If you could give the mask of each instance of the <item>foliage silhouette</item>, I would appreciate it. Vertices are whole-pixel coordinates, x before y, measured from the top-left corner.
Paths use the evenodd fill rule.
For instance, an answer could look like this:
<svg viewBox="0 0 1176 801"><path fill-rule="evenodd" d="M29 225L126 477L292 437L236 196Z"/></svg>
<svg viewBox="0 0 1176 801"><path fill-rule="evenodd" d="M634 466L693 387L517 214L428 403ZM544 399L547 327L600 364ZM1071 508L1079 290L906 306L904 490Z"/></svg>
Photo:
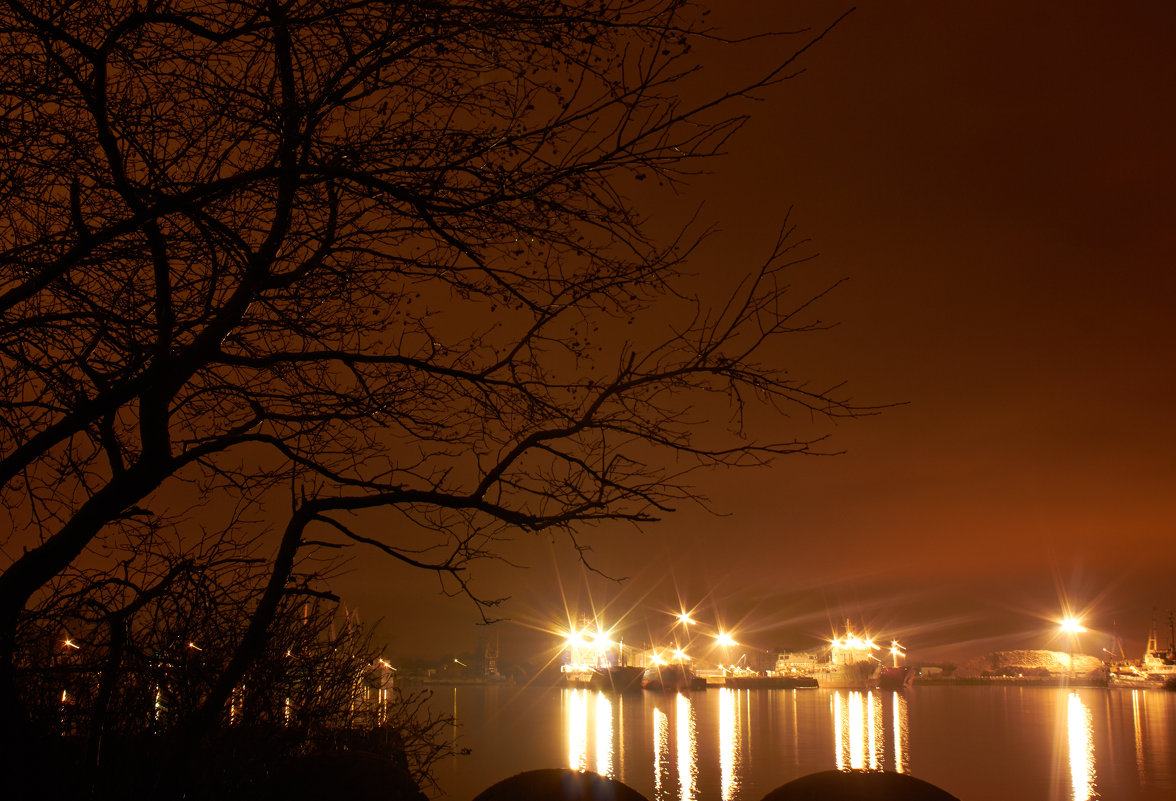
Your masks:
<svg viewBox="0 0 1176 801"><path fill-rule="evenodd" d="M699 237L666 233L640 212L652 191L671 192L724 147L746 118L742 102L790 76L795 59L824 34L809 34L766 75L705 97L694 87L696 42L719 40L698 10L679 0L495 0L477 3L374 0L105 0L88 2L0 2L0 123L6 144L0 176L0 498L14 532L0 583L0 712L8 741L30 743L33 720L18 669L36 660L17 633L52 592L97 553L115 562L148 532L171 531L178 566L216 531L249 547L246 558L265 557L266 575L249 584L246 615L212 677L170 732L158 774L181 784L202 738L224 724L231 697L265 653L295 590L310 591L322 552L360 544L439 576L444 589L492 606L470 583L469 568L519 531L560 533L582 550L585 526L601 520L651 521L699 495L691 478L699 468L761 465L782 454L815 452L805 436L762 439L743 425L748 407L837 417L863 413L834 388L813 389L777 363L773 343L793 333L821 329L808 297L789 296L787 269L808 257L786 223L769 258L745 271L725 298L695 297L685 264ZM194 586L186 567L123 604L99 605L108 631ZM7 756L15 772L27 761L17 748Z"/></svg>

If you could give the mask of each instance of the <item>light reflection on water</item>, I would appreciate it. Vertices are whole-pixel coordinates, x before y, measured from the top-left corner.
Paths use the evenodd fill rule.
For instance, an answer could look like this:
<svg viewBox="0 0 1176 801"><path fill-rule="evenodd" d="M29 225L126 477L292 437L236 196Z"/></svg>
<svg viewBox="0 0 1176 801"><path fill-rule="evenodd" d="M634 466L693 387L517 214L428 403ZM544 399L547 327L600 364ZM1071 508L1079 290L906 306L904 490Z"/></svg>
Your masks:
<svg viewBox="0 0 1176 801"><path fill-rule="evenodd" d="M462 689L463 735L475 754L454 764L454 771L480 772L447 798L465 801L507 774L537 767L565 766L607 774L634 787L653 801L758 801L770 790L798 776L829 769L905 772L933 781L962 798L1000 798L1004 801L1091 801L1097 799L1168 801L1176 796L1176 696L1154 691L1011 687L917 687L904 693L870 691L713 689L690 694L637 693L616 695L584 689L502 688L500 698ZM535 732L526 741L500 737L508 717L512 731ZM466 739L481 725L487 734ZM446 791L454 785L441 775Z"/></svg>
<svg viewBox="0 0 1176 801"><path fill-rule="evenodd" d="M1082 701L1077 692L1070 692L1068 697L1067 722L1070 772L1073 801L1088 801L1097 795L1095 787L1095 763L1093 733L1093 716L1090 710Z"/></svg>
<svg viewBox="0 0 1176 801"><path fill-rule="evenodd" d="M697 730L691 697L680 692L676 697L675 707L677 752L677 766L681 801L694 801L697 787L698 769L698 757Z"/></svg>
<svg viewBox="0 0 1176 801"><path fill-rule="evenodd" d="M893 770L898 773L906 773L909 767L907 761L909 754L909 719L908 702L904 693L892 692L892 708L894 759Z"/></svg>
<svg viewBox="0 0 1176 801"><path fill-rule="evenodd" d="M665 797L666 789L666 777L669 749L669 725L667 716L661 709L654 707L653 712L654 734L654 779L655 799L661 799Z"/></svg>
<svg viewBox="0 0 1176 801"><path fill-rule="evenodd" d="M1132 704L1133 730L1134 736L1136 769L1141 777L1145 777L1145 766L1143 742L1143 729L1141 719L1140 698L1141 692L1136 689L1131 690Z"/></svg>
<svg viewBox="0 0 1176 801"><path fill-rule="evenodd" d="M612 707L612 702L609 697L602 692L598 692L596 700L596 725L595 729L597 760L596 772L604 776L613 777L614 735Z"/></svg>
<svg viewBox="0 0 1176 801"><path fill-rule="evenodd" d="M909 770L909 740L907 699L900 693L837 691L828 694L832 718L834 766L838 770L884 770L888 758L891 770L902 772ZM655 799L694 801L699 797L700 737L696 699L708 697L679 693L672 696L654 695L650 716L652 736L651 769ZM614 719L623 719L624 703L634 704L637 696L620 696L580 688L562 690L568 767L624 780L624 771L616 769L617 753L624 743L623 726L614 725ZM713 734L705 739L716 742L721 801L739 801L746 749L745 731L750 732L749 720L753 691L721 688L709 692L710 697L717 695L718 709ZM794 755L798 760L800 733L795 692L789 702ZM892 743L890 758L886 755L887 742ZM594 766L588 757L595 752Z"/></svg>
<svg viewBox="0 0 1176 801"><path fill-rule="evenodd" d="M719 733L720 787L722 801L732 801L736 798L740 785L741 735L740 718L741 707L739 703L738 691L723 687L719 691Z"/></svg>
<svg viewBox="0 0 1176 801"><path fill-rule="evenodd" d="M830 700L833 730L834 767L838 770L857 770L907 772L909 768L909 730L907 700L904 694L898 692L840 691L830 693ZM886 753L887 741L892 752L889 759ZM884 703L885 696L890 696L890 703Z"/></svg>
<svg viewBox="0 0 1176 801"><path fill-rule="evenodd" d="M585 770L589 769L587 753L588 733L587 690L581 689L565 690L564 714L566 721L566 729L568 740L568 766L576 770Z"/></svg>
<svg viewBox="0 0 1176 801"><path fill-rule="evenodd" d="M577 770L591 770L604 776L616 777L617 773L614 762L617 755L617 728L614 724L614 709L617 699L602 692L595 692L593 705L589 703L594 694L585 688L564 690L563 707L564 730L568 747L567 766ZM595 764L590 763L589 754L594 750Z"/></svg>

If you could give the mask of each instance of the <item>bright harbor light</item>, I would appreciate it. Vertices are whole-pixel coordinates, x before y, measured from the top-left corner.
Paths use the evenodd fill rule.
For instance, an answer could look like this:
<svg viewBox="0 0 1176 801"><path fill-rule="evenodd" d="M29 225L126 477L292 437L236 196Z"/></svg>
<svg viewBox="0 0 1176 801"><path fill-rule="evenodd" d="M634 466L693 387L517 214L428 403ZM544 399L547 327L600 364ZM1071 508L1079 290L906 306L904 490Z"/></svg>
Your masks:
<svg viewBox="0 0 1176 801"><path fill-rule="evenodd" d="M729 647L738 645L730 633L726 632L720 632L716 637L717 644L721 646Z"/></svg>
<svg viewBox="0 0 1176 801"><path fill-rule="evenodd" d="M1088 630L1082 624L1081 620L1073 616L1067 615L1061 622L1060 627L1063 632L1075 634L1084 632Z"/></svg>
<svg viewBox="0 0 1176 801"><path fill-rule="evenodd" d="M606 649L615 644L611 637L611 631L606 632L598 630L593 636L593 644L600 649Z"/></svg>
<svg viewBox="0 0 1176 801"><path fill-rule="evenodd" d="M844 637L834 636L828 641L834 650L865 651L880 650L882 647L876 644L872 636L868 635L860 636L848 630L847 624L847 631ZM897 643L892 643L892 647L897 645Z"/></svg>

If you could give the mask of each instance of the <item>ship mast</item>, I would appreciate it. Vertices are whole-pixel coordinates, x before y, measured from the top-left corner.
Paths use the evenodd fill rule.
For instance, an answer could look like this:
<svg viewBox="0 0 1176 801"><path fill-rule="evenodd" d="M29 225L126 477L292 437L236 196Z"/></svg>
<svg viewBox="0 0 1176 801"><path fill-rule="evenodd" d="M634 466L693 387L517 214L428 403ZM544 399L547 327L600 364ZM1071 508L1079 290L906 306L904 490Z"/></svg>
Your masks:
<svg viewBox="0 0 1176 801"><path fill-rule="evenodd" d="M1168 654L1169 658L1176 658L1176 610L1169 610L1170 639L1169 641Z"/></svg>
<svg viewBox="0 0 1176 801"><path fill-rule="evenodd" d="M1158 651L1157 632L1156 615L1156 611L1153 607L1152 623L1150 628L1149 635L1144 655L1145 658L1154 654Z"/></svg>
<svg viewBox="0 0 1176 801"><path fill-rule="evenodd" d="M1126 660L1125 652L1122 639L1118 631L1117 624L1117 620L1113 620L1112 629L1112 642L1110 651L1108 652L1113 660L1121 662Z"/></svg>

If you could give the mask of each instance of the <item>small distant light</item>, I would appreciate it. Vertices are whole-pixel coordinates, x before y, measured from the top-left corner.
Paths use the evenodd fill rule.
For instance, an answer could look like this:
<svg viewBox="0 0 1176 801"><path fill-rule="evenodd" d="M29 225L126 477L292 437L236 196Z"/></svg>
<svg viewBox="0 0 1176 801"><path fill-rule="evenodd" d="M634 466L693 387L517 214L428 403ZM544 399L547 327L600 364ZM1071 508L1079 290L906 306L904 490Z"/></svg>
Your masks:
<svg viewBox="0 0 1176 801"><path fill-rule="evenodd" d="M72 639L67 638L63 644L68 647L81 650L79 646L72 641Z"/></svg>
<svg viewBox="0 0 1176 801"><path fill-rule="evenodd" d="M187 647L198 651L202 651L203 649L195 644L194 642L189 642Z"/></svg>

